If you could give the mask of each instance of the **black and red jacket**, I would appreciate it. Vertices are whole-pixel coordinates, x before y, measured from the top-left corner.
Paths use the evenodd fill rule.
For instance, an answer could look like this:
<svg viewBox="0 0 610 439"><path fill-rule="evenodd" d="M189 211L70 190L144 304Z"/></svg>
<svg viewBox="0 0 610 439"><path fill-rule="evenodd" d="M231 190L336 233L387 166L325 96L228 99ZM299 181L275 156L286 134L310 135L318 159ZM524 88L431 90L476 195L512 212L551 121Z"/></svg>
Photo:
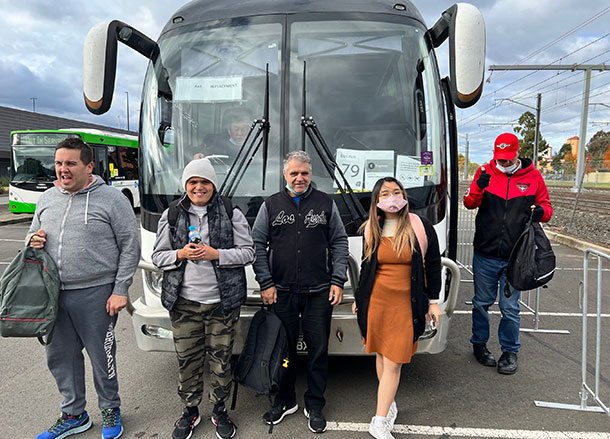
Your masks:
<svg viewBox="0 0 610 439"><path fill-rule="evenodd" d="M520 158L523 167L513 174L506 174L498 170L494 161L484 165L477 170L474 179L464 197L464 204L466 208L471 209L479 208L476 218L476 226L474 240L474 250L484 256L507 261L514 244L522 232L531 211L530 205L539 204L545 210L540 222L548 222L552 215L553 209L549 199L548 190L540 172L534 168L531 160L526 158ZM491 175L490 185L482 191L476 182L480 175L482 167Z"/></svg>

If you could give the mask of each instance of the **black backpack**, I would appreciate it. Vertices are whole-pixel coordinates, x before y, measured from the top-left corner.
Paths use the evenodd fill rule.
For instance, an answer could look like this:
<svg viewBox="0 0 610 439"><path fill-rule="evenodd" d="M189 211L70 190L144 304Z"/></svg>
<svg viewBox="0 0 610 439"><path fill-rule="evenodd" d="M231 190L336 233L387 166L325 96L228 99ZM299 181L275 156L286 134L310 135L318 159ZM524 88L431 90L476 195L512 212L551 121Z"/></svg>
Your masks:
<svg viewBox="0 0 610 439"><path fill-rule="evenodd" d="M556 266L556 259L550 243L541 226L538 222L532 221L531 213L524 230L517 240L510 254L507 270L507 279L511 286L520 291L531 290L542 286L549 282L553 277ZM506 287L505 294L508 289Z"/></svg>
<svg viewBox="0 0 610 439"><path fill-rule="evenodd" d="M272 395L278 391L281 381L289 365L289 343L286 330L282 322L274 312L261 308L252 318L244 346L234 368L234 388L232 404L232 410L236 404L238 384L251 388L258 394Z"/></svg>
<svg viewBox="0 0 610 439"><path fill-rule="evenodd" d="M45 250L28 246L20 250L4 272L0 280L0 336L5 337L38 337L41 344L45 345L51 342L53 331L58 310L58 302L60 286L59 272L53 260ZM42 337L47 336L46 343Z"/></svg>

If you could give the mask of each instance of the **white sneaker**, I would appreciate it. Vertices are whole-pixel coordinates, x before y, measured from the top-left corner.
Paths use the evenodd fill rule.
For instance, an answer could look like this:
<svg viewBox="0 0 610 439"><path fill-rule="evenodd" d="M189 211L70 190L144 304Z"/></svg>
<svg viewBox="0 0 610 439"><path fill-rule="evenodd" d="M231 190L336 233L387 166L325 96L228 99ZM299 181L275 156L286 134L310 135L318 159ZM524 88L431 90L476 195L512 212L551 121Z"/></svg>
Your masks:
<svg viewBox="0 0 610 439"><path fill-rule="evenodd" d="M395 439L390 432L389 426L386 418L376 416L372 418L369 428L369 434L376 439Z"/></svg>
<svg viewBox="0 0 610 439"><path fill-rule="evenodd" d="M396 403L393 401L388 411L387 416L387 421L389 428L390 431L392 431L397 417L398 412Z"/></svg>

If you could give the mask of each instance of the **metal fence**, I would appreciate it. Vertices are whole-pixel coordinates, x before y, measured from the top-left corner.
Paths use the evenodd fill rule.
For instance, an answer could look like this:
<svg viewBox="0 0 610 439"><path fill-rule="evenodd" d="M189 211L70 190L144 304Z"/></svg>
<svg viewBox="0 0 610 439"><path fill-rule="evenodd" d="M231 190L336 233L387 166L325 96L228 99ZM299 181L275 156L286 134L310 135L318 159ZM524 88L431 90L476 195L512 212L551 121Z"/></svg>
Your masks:
<svg viewBox="0 0 610 439"><path fill-rule="evenodd" d="M581 284L582 326L582 343L581 370L582 378L580 394L580 404L576 405L539 401L535 401L536 406L554 408L584 411L602 412L610 416L610 401L607 406L601 399L600 378L601 374L602 334L601 326L602 310L602 299L604 290L607 294L610 287L608 283L603 284L603 268L604 260L607 265L610 261L610 255L588 248L584 253L583 270L583 279ZM588 331L589 303L588 298L590 285L589 280L589 256L597 257L596 281L595 287L596 295L595 316L595 348L594 352L595 360L592 370L594 381L593 388L588 383L589 376L588 369ZM587 405L590 396L597 405Z"/></svg>
<svg viewBox="0 0 610 439"><path fill-rule="evenodd" d="M459 267L464 272L461 280L462 282L471 283L473 282L472 278L473 242L475 227L475 220L477 209L472 210L466 209L461 202L458 209L458 238L456 256L456 261Z"/></svg>

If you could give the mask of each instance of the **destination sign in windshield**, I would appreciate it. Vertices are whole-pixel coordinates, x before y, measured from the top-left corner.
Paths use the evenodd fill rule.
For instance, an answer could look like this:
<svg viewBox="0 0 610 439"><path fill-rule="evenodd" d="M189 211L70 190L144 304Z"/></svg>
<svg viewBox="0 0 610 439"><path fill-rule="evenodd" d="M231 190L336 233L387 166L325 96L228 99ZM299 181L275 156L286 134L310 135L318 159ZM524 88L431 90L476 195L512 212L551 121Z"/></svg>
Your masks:
<svg viewBox="0 0 610 439"><path fill-rule="evenodd" d="M45 146L56 146L60 142L71 137L79 137L78 134L70 133L16 133L13 134L12 143L13 146L20 145Z"/></svg>

